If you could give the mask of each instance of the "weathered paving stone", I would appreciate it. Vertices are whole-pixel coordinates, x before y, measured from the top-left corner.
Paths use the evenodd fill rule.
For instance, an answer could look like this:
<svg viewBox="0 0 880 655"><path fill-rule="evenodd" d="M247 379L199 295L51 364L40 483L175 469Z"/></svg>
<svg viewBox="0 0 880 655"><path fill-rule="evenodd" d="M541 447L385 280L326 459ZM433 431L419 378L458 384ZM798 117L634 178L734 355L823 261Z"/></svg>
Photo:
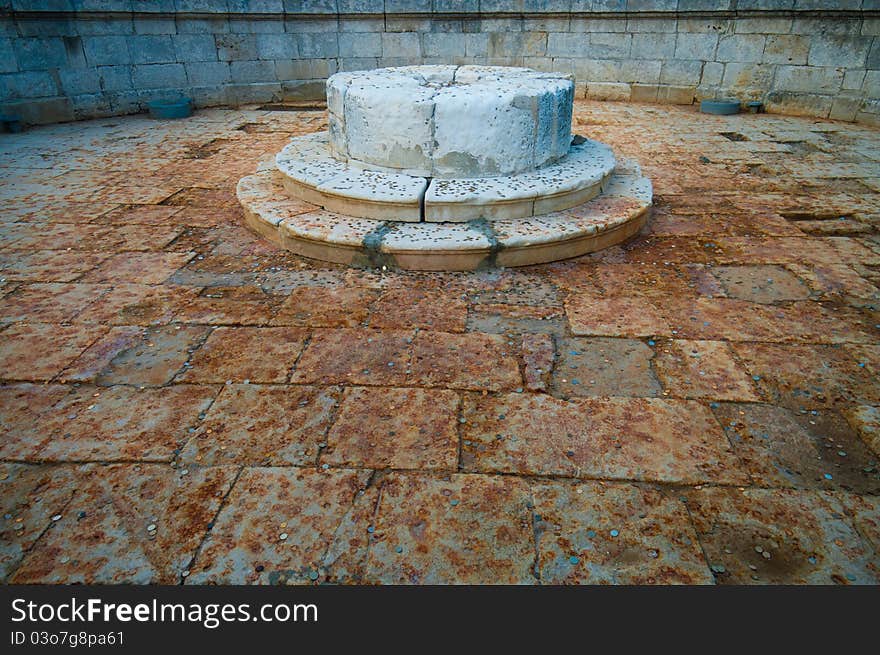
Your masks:
<svg viewBox="0 0 880 655"><path fill-rule="evenodd" d="M41 414L39 442L30 460L58 462L69 461L169 461L175 451L188 437L188 428L196 424L198 414L207 410L217 393L217 388L187 385L176 385L171 387L138 389L124 386L104 387L82 386L65 397L49 411Z"/></svg>
<svg viewBox="0 0 880 655"><path fill-rule="evenodd" d="M0 305L0 322L30 321L34 322L57 323L68 321L89 304L99 298L110 287L103 285L93 285L70 283L25 284L17 288L14 293L4 296Z"/></svg>
<svg viewBox="0 0 880 655"><path fill-rule="evenodd" d="M463 332L467 321L467 304L459 294L426 290L414 288L415 289L394 289L383 294L372 306L370 317L370 326L376 328L399 329L417 328L442 332Z"/></svg>
<svg viewBox="0 0 880 655"><path fill-rule="evenodd" d="M601 484L593 481L576 483L558 482L536 482L532 484L539 571L542 584L712 584L713 578L701 552L698 540L683 502L665 496L655 489L620 483Z"/></svg>
<svg viewBox="0 0 880 655"><path fill-rule="evenodd" d="M221 325L267 325L273 314L273 299L259 287L249 286L237 286L235 287L207 287L200 294L185 305L175 317L176 322Z"/></svg>
<svg viewBox="0 0 880 655"><path fill-rule="evenodd" d="M9 577L15 570L24 556L31 550L44 531L53 524L52 518L64 512L76 489L69 467L35 466L7 463L0 463L0 539L0 581L7 582Z"/></svg>
<svg viewBox="0 0 880 655"><path fill-rule="evenodd" d="M142 386L161 386L170 382L188 359L190 355L204 340L208 334L209 328L198 326L185 326L176 325L150 328L143 332L142 338L127 348L119 352L95 378L96 383L103 386L118 384L132 384Z"/></svg>
<svg viewBox="0 0 880 655"><path fill-rule="evenodd" d="M820 492L777 489L760 489L704 488L687 492L688 506L704 551L719 583L732 584L877 584L878 578L871 566L871 549L857 532L842 505L829 495Z"/></svg>
<svg viewBox="0 0 880 655"><path fill-rule="evenodd" d="M76 316L77 322L117 325L159 325L168 323L188 304L194 300L198 293L198 289L169 285L124 284L117 284Z"/></svg>
<svg viewBox="0 0 880 655"><path fill-rule="evenodd" d="M861 493L877 493L880 489L880 469L877 465L877 458L860 440L841 416L830 410L817 410L801 413L770 405L745 403L720 403L714 411L724 429L735 451L755 484L759 486L828 489L844 489Z"/></svg>
<svg viewBox="0 0 880 655"><path fill-rule="evenodd" d="M538 307L523 305L493 303L491 304L481 303L473 306L467 317L466 331L510 335L552 335L561 336L566 333L564 311L558 307Z"/></svg>
<svg viewBox="0 0 880 655"><path fill-rule="evenodd" d="M351 287L329 287L303 286L294 289L284 301L272 321L272 325L284 325L318 327L355 327L363 325L367 319L371 302L376 298L376 292L370 289Z"/></svg>
<svg viewBox="0 0 880 655"><path fill-rule="evenodd" d="M565 397L578 396L658 396L661 388L652 369L651 362L655 352L643 342L635 339L598 338L570 338L560 342L558 360L553 376L552 387L555 394Z"/></svg>
<svg viewBox="0 0 880 655"><path fill-rule="evenodd" d="M531 391L546 391L555 364L556 350L552 336L545 334L524 334L521 339L521 352L523 360L523 377L527 389Z"/></svg>
<svg viewBox="0 0 880 655"><path fill-rule="evenodd" d="M686 340L661 341L656 347L658 353L654 363L657 374L670 396L702 399L755 401L761 400L753 388L753 381L743 368L735 361L729 344L718 341Z"/></svg>
<svg viewBox="0 0 880 655"><path fill-rule="evenodd" d="M831 495L842 504L858 532L871 546L876 554L880 554L880 498L875 495L863 495L841 492L833 492ZM880 578L880 560L876 560L874 567L875 572Z"/></svg>
<svg viewBox="0 0 880 655"><path fill-rule="evenodd" d="M532 529L531 493L525 480L509 477L457 474L444 478L413 474L392 473L382 481L381 499L373 524L364 528L371 538L364 574L364 582L388 584L532 584L536 582L532 568L535 556Z"/></svg>
<svg viewBox="0 0 880 655"><path fill-rule="evenodd" d="M570 297L566 302L565 307L572 333L578 335L615 336L640 337L669 334L669 326L661 313L652 303L640 298L635 299L619 297L598 297L579 294Z"/></svg>
<svg viewBox="0 0 880 655"><path fill-rule="evenodd" d="M742 483L748 480L731 450L728 442L709 409L695 402L639 398L575 399L564 401L543 395L507 394L494 397L469 396L465 398L463 414L465 421L461 457L465 470L473 471L683 483Z"/></svg>
<svg viewBox="0 0 880 655"><path fill-rule="evenodd" d="M809 287L814 292L828 298L841 298L853 304L858 306L877 301L880 296L880 290L845 263L807 266L797 264L789 264L787 268L797 274Z"/></svg>
<svg viewBox="0 0 880 655"><path fill-rule="evenodd" d="M356 329L315 329L309 343L296 365L290 381L297 383L376 385L400 385L406 381L411 354L413 335L412 331Z"/></svg>
<svg viewBox="0 0 880 655"><path fill-rule="evenodd" d="M503 336L474 333L458 334L435 332L420 332L416 337L413 348L411 383L420 386L494 391L518 388L522 383L517 360L517 343Z"/></svg>
<svg viewBox="0 0 880 655"><path fill-rule="evenodd" d="M36 545L27 555L11 580L16 583L149 584L175 584L181 579L237 473L236 467L195 468L184 473L161 465L121 465L80 467L70 482L77 492Z"/></svg>
<svg viewBox="0 0 880 655"><path fill-rule="evenodd" d="M810 295L810 289L797 277L781 266L761 265L757 266L721 266L712 268L711 272L722 284L728 297L758 303L767 304L782 301L807 299Z"/></svg>
<svg viewBox="0 0 880 655"><path fill-rule="evenodd" d="M108 255L64 250L17 251L7 250L0 254L0 273L3 277L13 280L37 282L73 282L108 259Z"/></svg>
<svg viewBox="0 0 880 655"><path fill-rule="evenodd" d="M363 502L374 497L374 489L366 489L371 474L366 471L321 470L292 468L246 468L241 474L197 556L187 582L194 584L216 583L229 584L307 584L328 579L328 570L323 563L335 539L347 536L345 561L352 577L361 570L369 536L366 524L356 534L348 529L349 523L364 523L357 501ZM362 490L367 498L357 496Z"/></svg>
<svg viewBox="0 0 880 655"><path fill-rule="evenodd" d="M46 381L52 379L75 360L81 353L106 332L106 328L102 326L63 325L39 323L15 324L0 332L0 376L8 380L25 380Z"/></svg>
<svg viewBox="0 0 880 655"><path fill-rule="evenodd" d="M0 459L9 460L23 460L36 451L42 438L40 421L42 416L69 393L70 387L58 384L43 384L21 383L0 386Z"/></svg>
<svg viewBox="0 0 880 655"><path fill-rule="evenodd" d="M880 458L880 408L867 405L860 405L842 410L845 416L867 446Z"/></svg>
<svg viewBox="0 0 880 655"><path fill-rule="evenodd" d="M221 327L214 330L202 346L193 355L188 365L178 377L179 381L211 383L224 382L281 383L285 382L294 363L300 355L308 335L308 331L297 328L274 327Z"/></svg>
<svg viewBox="0 0 880 655"><path fill-rule="evenodd" d="M120 353L127 351L143 343L145 334L145 328L137 326L112 327L86 350L62 372L59 379L63 382L93 382L110 364Z"/></svg>
<svg viewBox="0 0 880 655"><path fill-rule="evenodd" d="M334 466L385 469L435 469L456 470L458 456L458 416L459 398L455 392L443 390L376 388L347 388L336 420L327 437L327 450L322 453L321 462Z"/></svg>
<svg viewBox="0 0 880 655"><path fill-rule="evenodd" d="M238 464L283 466L315 464L320 443L324 442L338 394L338 389L302 386L242 384L225 385L205 417L204 421L181 452L181 460L206 465Z"/></svg>
<svg viewBox="0 0 880 655"><path fill-rule="evenodd" d="M841 405L850 403L869 404L880 404L880 390L875 379L845 350L836 346L806 345L792 346L788 345L751 343L733 345L736 354L756 380L763 393L774 402L794 409Z"/></svg>
<svg viewBox="0 0 880 655"><path fill-rule="evenodd" d="M145 225L151 226L174 223L174 215L181 211L181 207L156 205L134 205L120 207L104 214L94 220L93 223L100 224Z"/></svg>
<svg viewBox="0 0 880 655"><path fill-rule="evenodd" d="M80 280L84 282L95 283L113 283L160 284L166 280L176 271L194 257L196 253L148 252L127 252L113 255Z"/></svg>

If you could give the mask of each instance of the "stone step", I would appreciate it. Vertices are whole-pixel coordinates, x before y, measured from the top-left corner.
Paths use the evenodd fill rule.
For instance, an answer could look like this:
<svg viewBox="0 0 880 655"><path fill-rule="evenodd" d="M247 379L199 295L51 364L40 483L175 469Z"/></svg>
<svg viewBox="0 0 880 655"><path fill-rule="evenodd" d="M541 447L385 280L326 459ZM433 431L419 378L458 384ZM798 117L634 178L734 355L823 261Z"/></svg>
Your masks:
<svg viewBox="0 0 880 655"><path fill-rule="evenodd" d="M433 179L374 169L366 170L338 160L331 155L326 131L294 138L276 157L276 165L285 189L290 196L319 206L326 210L362 218L410 222L465 222L482 218L490 220L523 218L566 209L583 203L598 195L617 164L610 147L596 141L588 140L571 147L567 156L542 168L509 176L459 179Z"/></svg>
<svg viewBox="0 0 880 655"><path fill-rule="evenodd" d="M237 190L249 226L279 246L306 257L356 266L383 266L412 270L471 270L494 266L523 266L579 256L622 242L637 233L645 223L652 198L651 182L639 174L636 166L629 164L608 179L600 196L572 208L529 218L440 223L384 221L354 217L321 209L285 195L283 186L271 170L240 179Z"/></svg>

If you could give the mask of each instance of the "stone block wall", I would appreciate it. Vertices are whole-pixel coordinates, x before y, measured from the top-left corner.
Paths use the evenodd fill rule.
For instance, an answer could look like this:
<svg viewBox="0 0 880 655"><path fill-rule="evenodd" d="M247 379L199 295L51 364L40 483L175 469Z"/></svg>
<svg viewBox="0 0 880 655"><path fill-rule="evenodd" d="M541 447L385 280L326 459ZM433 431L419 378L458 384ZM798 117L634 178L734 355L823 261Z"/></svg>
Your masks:
<svg viewBox="0 0 880 655"><path fill-rule="evenodd" d="M688 104L704 98L725 97L764 101L767 111L880 123L880 0L408 0L0 0L0 112L16 114L32 124L140 112L149 99L191 95L198 106L301 101L323 98L325 77L337 71L419 63L515 65L574 74L578 98Z"/></svg>

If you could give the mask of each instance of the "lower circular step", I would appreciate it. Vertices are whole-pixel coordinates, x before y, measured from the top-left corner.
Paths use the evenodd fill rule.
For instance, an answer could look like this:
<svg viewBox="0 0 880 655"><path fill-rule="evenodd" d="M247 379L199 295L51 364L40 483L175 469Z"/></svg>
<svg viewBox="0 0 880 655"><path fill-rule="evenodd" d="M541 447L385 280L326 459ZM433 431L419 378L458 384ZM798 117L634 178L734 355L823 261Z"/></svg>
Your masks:
<svg viewBox="0 0 880 655"><path fill-rule="evenodd" d="M635 235L646 222L652 199L651 181L641 176L636 167L612 174L604 185L601 195L570 209L530 217L487 221L480 219L464 222L419 222L377 221L330 212L288 196L276 172L264 171L241 179L236 190L249 227L281 247L306 257L355 266L384 266L408 270L443 271L464 271L496 266L512 267L544 263L578 256L617 244Z"/></svg>

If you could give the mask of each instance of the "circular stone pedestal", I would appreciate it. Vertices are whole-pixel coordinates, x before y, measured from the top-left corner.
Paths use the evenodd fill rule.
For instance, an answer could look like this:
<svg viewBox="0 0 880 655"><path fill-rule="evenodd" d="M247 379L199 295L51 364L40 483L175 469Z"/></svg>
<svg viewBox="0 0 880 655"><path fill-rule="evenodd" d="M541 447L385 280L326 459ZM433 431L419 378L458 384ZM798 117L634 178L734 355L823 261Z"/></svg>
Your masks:
<svg viewBox="0 0 880 655"><path fill-rule="evenodd" d="M418 270L471 270L487 266L520 266L569 258L613 245L631 237L644 225L652 199L651 181L641 176L636 162L619 163L609 147L594 140L570 136L573 83L565 76L516 68L461 66L413 66L355 73L338 73L328 80L329 131L294 138L275 158L275 162L240 180L237 191L249 226L280 246L307 257L353 265L386 266Z"/></svg>
<svg viewBox="0 0 880 655"><path fill-rule="evenodd" d="M417 176L443 178L495 177L530 171L555 161L567 154L571 140L570 126L574 85L570 78L559 74L538 72L527 69L471 66L413 66L336 74L327 83L330 152L337 158L351 164Z"/></svg>

